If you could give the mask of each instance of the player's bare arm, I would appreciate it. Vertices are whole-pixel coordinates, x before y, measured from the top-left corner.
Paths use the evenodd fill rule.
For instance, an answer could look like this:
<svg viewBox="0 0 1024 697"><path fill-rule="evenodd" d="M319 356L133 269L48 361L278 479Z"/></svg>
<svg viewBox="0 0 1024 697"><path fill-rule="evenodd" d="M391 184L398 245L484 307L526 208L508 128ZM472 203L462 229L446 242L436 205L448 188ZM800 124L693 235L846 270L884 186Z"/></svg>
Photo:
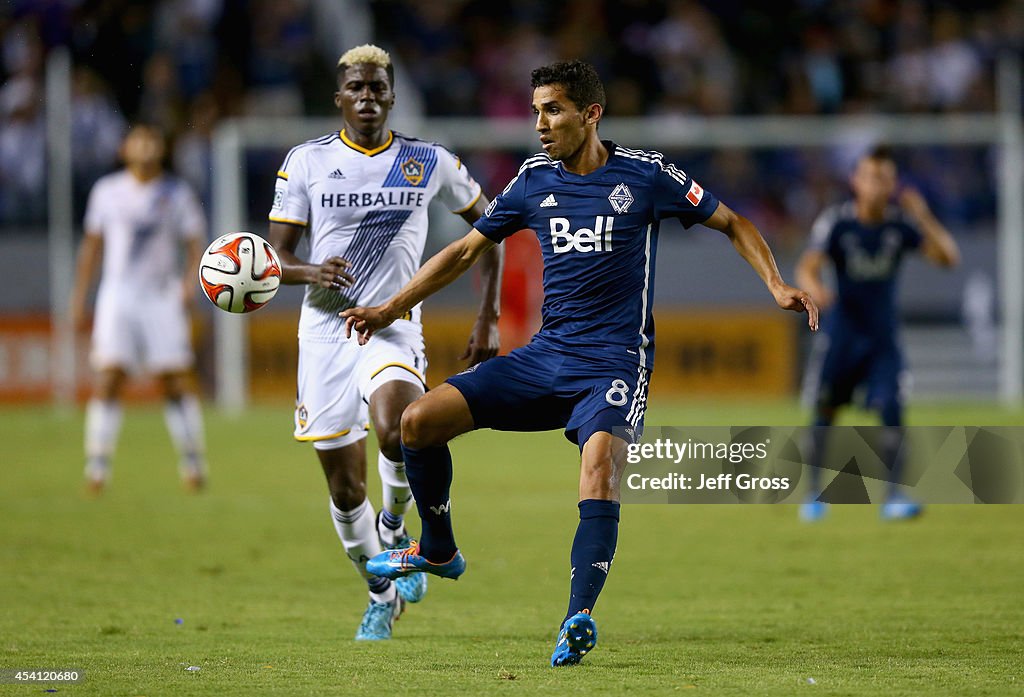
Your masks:
<svg viewBox="0 0 1024 697"><path fill-rule="evenodd" d="M795 270L795 279L798 287L806 289L819 308L823 310L831 306L834 301L834 296L831 290L822 280L822 272L827 259L826 253L817 249L807 249L798 260Z"/></svg>
<svg viewBox="0 0 1024 697"><path fill-rule="evenodd" d="M348 309L339 314L346 319L346 334L350 337L353 330L357 332L360 345L366 344L376 331L388 326L416 305L457 279L486 253L494 247L495 243L474 228L464 237L450 244L426 262L403 289L383 305L372 307L359 307Z"/></svg>
<svg viewBox="0 0 1024 697"><path fill-rule="evenodd" d="M504 262L504 246L495 245L480 258L482 294L479 311L465 351L460 355L460 360L467 360L471 366L497 356L500 349L500 337L498 329L502 278ZM461 217L472 226L484 213L489 200L482 194L470 209L461 213Z"/></svg>
<svg viewBox="0 0 1024 697"><path fill-rule="evenodd" d="M98 234L85 234L80 245L76 269L75 283L70 304L71 318L76 329L81 330L86 328L86 311L87 297L98 272L103 251L103 237Z"/></svg>
<svg viewBox="0 0 1024 697"><path fill-rule="evenodd" d="M268 240L278 253L282 267L281 283L294 285L301 284L316 284L323 288L337 290L350 287L355 281L354 277L348 273L351 263L341 257L333 256L326 259L320 264L313 264L303 261L294 254L305 227L287 223L271 222L269 226Z"/></svg>
<svg viewBox="0 0 1024 697"><path fill-rule="evenodd" d="M907 187L902 190L899 197L899 201L902 209L918 226L923 236L923 241L921 251L924 257L936 265L949 268L958 265L960 261L960 254L958 246L951 234L933 214L923 196L915 188Z"/></svg>
<svg viewBox="0 0 1024 697"><path fill-rule="evenodd" d="M718 209L703 225L722 232L728 236L739 253L754 269L764 282L781 308L798 312L808 312L808 325L813 332L818 330L818 309L810 295L801 289L787 285L782 278L770 249L758 230L749 220L733 211L723 203L719 203Z"/></svg>

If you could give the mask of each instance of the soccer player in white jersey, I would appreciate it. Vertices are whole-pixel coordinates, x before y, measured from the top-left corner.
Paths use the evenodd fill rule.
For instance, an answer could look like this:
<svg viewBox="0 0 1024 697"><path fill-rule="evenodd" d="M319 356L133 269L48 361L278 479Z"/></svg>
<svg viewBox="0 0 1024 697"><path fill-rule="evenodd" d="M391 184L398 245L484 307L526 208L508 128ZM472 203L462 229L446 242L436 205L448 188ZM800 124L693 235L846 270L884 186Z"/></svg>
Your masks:
<svg viewBox="0 0 1024 697"><path fill-rule="evenodd" d="M85 232L80 248L71 309L76 328L86 327L86 306L90 289L102 261L102 273L96 299L91 358L96 374L94 393L87 406L85 430L86 486L93 493L101 492L111 477L111 459L119 434L122 412L120 397L128 373L140 367L157 376L165 399L165 422L180 456L179 472L186 489L197 491L205 485L206 475L202 415L190 376L193 361L187 308L193 298L198 267L206 236L206 221L197 198L184 181L164 171L165 137L156 127L139 124L130 130L120 150L126 168L97 180L89 196L84 224ZM184 247L184 265L178 262L180 247Z"/></svg>
<svg viewBox="0 0 1024 697"><path fill-rule="evenodd" d="M346 338L345 322L337 314L346 308L380 303L401 288L419 268L428 227L427 206L435 198L470 224L481 215L489 201L458 158L440 145L406 137L387 128L387 117L394 103L394 72L387 52L366 44L347 51L338 61L335 103L342 115L343 129L292 148L279 168L268 236L281 258L283 283L307 284L299 324L299 359L294 438L313 443L329 485L331 518L348 556L369 586L370 601L356 635L356 640L388 639L405 602L417 602L426 590L426 576L420 573L395 582L367 573L365 562L383 549L408 545L403 516L412 502L400 444L400 422L404 408L424 394L426 365L419 304L365 346ZM502 255L491 254L483 261L484 290L481 309L464 356L473 365L496 355ZM366 434L372 420L379 446L378 467L383 487L383 507L376 518L366 493ZM309 259L304 261L294 254L303 232L309 235Z"/></svg>

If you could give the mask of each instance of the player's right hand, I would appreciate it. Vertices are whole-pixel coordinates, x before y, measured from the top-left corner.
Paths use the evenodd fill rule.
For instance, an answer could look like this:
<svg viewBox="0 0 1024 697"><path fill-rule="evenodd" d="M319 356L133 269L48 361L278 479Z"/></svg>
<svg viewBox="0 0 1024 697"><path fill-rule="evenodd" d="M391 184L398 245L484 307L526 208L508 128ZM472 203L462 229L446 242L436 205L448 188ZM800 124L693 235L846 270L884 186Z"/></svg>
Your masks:
<svg viewBox="0 0 1024 697"><path fill-rule="evenodd" d="M322 288L334 290L351 287L356 279L347 271L352 267L351 263L342 257L332 256L321 263L318 274L317 283Z"/></svg>
<svg viewBox="0 0 1024 697"><path fill-rule="evenodd" d="M382 329L390 325L396 319L384 311L383 306L375 307L357 307L348 309L339 313L339 316L346 320L346 337L351 337L353 330L357 333L359 345L365 345L377 330Z"/></svg>

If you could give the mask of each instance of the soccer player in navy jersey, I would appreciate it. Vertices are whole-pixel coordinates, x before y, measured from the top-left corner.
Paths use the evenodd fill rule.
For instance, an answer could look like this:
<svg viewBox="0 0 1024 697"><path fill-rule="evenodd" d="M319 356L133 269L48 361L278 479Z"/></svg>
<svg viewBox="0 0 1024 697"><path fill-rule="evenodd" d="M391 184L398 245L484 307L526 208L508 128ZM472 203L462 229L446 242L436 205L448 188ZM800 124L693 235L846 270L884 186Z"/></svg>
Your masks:
<svg viewBox="0 0 1024 697"><path fill-rule="evenodd" d="M823 310L831 310L824 316L824 331L812 357L809 375L817 379L817 386L812 386L814 408L812 446L810 454L811 493L800 509L800 517L810 522L823 517L828 505L820 501L820 470L824 455L827 431L840 407L850 402L857 388L864 387L865 407L878 413L883 427L902 427L904 366L898 335L899 313L896 297L896 279L905 254L918 249L927 261L948 268L959 263L959 250L949 231L935 218L921 194L908 186L899 193L899 207L891 203L898 189L897 166L889 149L879 146L858 160L850 180L854 200L826 209L813 225L809 247L797 263L796 281L809 291ZM921 505L897 493L900 476L899 432L894 430L886 435L884 456L890 467L891 492L880 513L887 519L913 518L921 513ZM834 293L822 282L822 269L830 263L835 271L836 288Z"/></svg>
<svg viewBox="0 0 1024 697"><path fill-rule="evenodd" d="M372 573L393 578L419 570L454 579L463 573L466 563L455 542L450 521L452 464L448 441L477 428L517 431L564 429L566 437L580 447L579 522L571 553L571 596L551 660L553 666L576 664L594 647L598 635L591 614L614 557L619 519L619 493L627 445L640 438L654 353L653 300L655 260L660 220L675 216L687 227L700 223L723 232L763 279L780 307L808 314L810 328L817 328L817 308L807 293L784 284L770 250L756 228L656 152L627 149L597 136L606 101L602 84L592 65L574 60L533 70L533 109L543 152L529 158L468 234L432 257L400 292L381 306L346 309L347 325L364 343L406 310L453 281L494 245L524 227L539 235L544 262L542 326L529 345L460 373L411 404L402 415L402 438L408 477L424 527L419 545L376 556L367 564Z"/></svg>

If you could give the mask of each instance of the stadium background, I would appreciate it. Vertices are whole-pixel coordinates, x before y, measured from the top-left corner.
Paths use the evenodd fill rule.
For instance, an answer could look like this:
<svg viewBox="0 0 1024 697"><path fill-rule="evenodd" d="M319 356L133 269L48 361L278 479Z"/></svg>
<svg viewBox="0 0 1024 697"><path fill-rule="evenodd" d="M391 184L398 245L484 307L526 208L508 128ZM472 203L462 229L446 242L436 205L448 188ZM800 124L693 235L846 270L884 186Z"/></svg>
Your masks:
<svg viewBox="0 0 1024 697"><path fill-rule="evenodd" d="M60 346L55 346L50 252L45 77L50 60L66 48L71 67L70 131L74 242L91 182L116 167L117 142L132 119L155 120L175 136L171 162L212 208L216 182L236 175L244 187L245 227L262 233L275 171L287 147L246 144L238 173L212 170L215 134L236 118L272 118L292 125L332 117L333 63L344 48L371 40L390 50L398 65L395 128L417 135L436 118L522 119L522 148L458 149L490 196L498 192L533 146L528 117L528 69L553 59L579 56L596 63L609 89L608 123L616 119L964 115L996 113L998 62L1024 51L1024 5L1020 2L804 1L783 3L596 1L439 2L327 0L11 0L0 11L0 401L3 473L0 594L8 614L0 623L0 666L76 662L111 680L107 687L94 682L81 694L199 694L249 684L253 693L311 694L339 675L363 684L404 674L447 693L522 688L532 695L572 686L543 673L551 613L560 612L574 485L573 450L556 433L519 438L477 433L458 442L456 494L475 580L435 588L436 597L403 623L391 657L348 647L348 597L360 593L326 528L319 476L308 451L290 442L297 289L288 289L247 323L252 400L241 414L208 410L212 486L207 496L190 499L174 492L173 458L148 386L136 387L115 466L114 488L102 502L80 497L81 413L49 407ZM915 527L894 531L864 507L840 511L819 530L800 528L790 508L636 507L624 520L619 562L601 605L615 648L573 679L597 689L643 693L695 687L737 694L789 694L814 684L833 694L1020 694L1020 577L1024 529L1017 507L936 507ZM665 225L659 256L659 358L648 424L801 424L807 417L796 401L809 339L799 320L777 312L759 282L719 235ZM909 355L916 377L910 424L1022 424L1020 405L999 405L999 152L991 145L911 146L895 142L904 179L920 188L964 249L964 265L948 273L912 261L901 285ZM846 195L845 178L855 156L876 139L870 130L828 146L676 148L665 152L764 232L788 280L816 212ZM433 383L455 369L473 310L472 277L427 305ZM538 296L538 260L526 234L510 252L503 332L507 346L528 337ZM215 311L201 304L195 320L201 384L212 403L218 382ZM501 606L520 608L500 638L481 637L476 622L487 621L497 592ZM642 573L643 560L675 541L685 551L668 575ZM462 229L440 213L428 254ZM75 379L80 397L89 383L82 336ZM324 597L330 604L339 624L323 629ZM645 148L642 132L623 144ZM193 661L206 673L184 674ZM499 542L502 555L483 556Z"/></svg>

